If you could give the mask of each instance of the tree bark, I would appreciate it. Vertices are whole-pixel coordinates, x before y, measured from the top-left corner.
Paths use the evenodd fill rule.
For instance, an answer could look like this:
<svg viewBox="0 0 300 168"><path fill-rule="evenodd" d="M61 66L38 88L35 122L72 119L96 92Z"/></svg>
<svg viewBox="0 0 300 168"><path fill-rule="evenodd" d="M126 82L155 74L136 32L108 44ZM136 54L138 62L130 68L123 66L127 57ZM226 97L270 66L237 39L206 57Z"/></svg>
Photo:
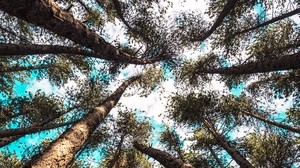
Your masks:
<svg viewBox="0 0 300 168"><path fill-rule="evenodd" d="M237 0L229 0L225 5L223 9L222 10L214 23L210 29L198 38L192 38L192 41L203 41L207 39L222 23L224 19L230 12L235 6L235 4L239 1Z"/></svg>
<svg viewBox="0 0 300 168"><path fill-rule="evenodd" d="M274 17L274 18L260 24L259 24L256 26L248 28L236 33L233 35L234 37L238 35L243 34L256 29L263 27L276 22L283 19L287 18L296 14L300 13L300 8L298 8L294 10L289 12L276 17Z"/></svg>
<svg viewBox="0 0 300 168"><path fill-rule="evenodd" d="M227 152L235 161L240 167L245 168L254 168L235 148L231 146L229 142L217 132L209 122L205 119L204 118L203 123L205 126L212 134L220 144Z"/></svg>
<svg viewBox="0 0 300 168"><path fill-rule="evenodd" d="M207 147L212 155L213 157L216 161L220 168L225 168L225 167L222 162L218 157L217 155L210 145L208 143L208 147Z"/></svg>
<svg viewBox="0 0 300 168"><path fill-rule="evenodd" d="M107 116L110 111L117 103L128 86L133 82L139 79L142 76L135 76L130 78L126 81L110 96L91 111L81 119L68 130L61 135L53 142L50 145L45 151L36 157L34 157L31 161L27 163L25 167L37 167L35 168L44 167L67 167L74 157L76 153L81 147L85 142L91 134L98 126L103 119Z"/></svg>
<svg viewBox="0 0 300 168"><path fill-rule="evenodd" d="M122 146L125 138L125 134L124 133L121 137L121 138L117 146L117 148L115 152L112 160L110 161L109 162L107 166L107 168L113 168L117 162L120 157L122 149Z"/></svg>
<svg viewBox="0 0 300 168"><path fill-rule="evenodd" d="M23 71L38 70L47 69L53 67L55 67L55 65L41 65L37 66L26 66L28 67L24 66L25 67L19 66L7 67L3 67L3 69L0 68L0 74L11 73Z"/></svg>
<svg viewBox="0 0 300 168"><path fill-rule="evenodd" d="M64 111L57 112L54 116L54 114L50 116L50 117L43 121L39 123L34 123L34 124L30 126L30 128L33 127L42 127L49 123L53 121L62 115L67 113L81 106L76 105ZM1 138L0 139L0 148L9 144L15 141L25 135L27 134L19 134L17 135L12 136L8 136ZM34 131L36 132L30 132L33 133L40 131L38 130Z"/></svg>
<svg viewBox="0 0 300 168"><path fill-rule="evenodd" d="M198 69L196 70L196 74L206 73L211 74L215 74L236 75L251 74L258 73L262 73L274 71L285 70L299 69L300 67L300 52L294 54L282 56L280 57L262 60L254 62L252 62L240 65L226 68L212 69Z"/></svg>
<svg viewBox="0 0 300 168"><path fill-rule="evenodd" d="M125 26L130 30L132 30L132 29L131 27L125 19L123 15L120 2L117 0L112 0L114 7L118 16Z"/></svg>
<svg viewBox="0 0 300 168"><path fill-rule="evenodd" d="M74 47L63 46L55 45L47 45L27 44L2 44L4 43L0 44L0 56L19 55L27 55L46 54L64 54L77 55L88 56L103 59L105 58L99 54L97 55L95 52L89 51Z"/></svg>
<svg viewBox="0 0 300 168"><path fill-rule="evenodd" d="M71 121L71 122L60 123L58 124L54 124L39 126L34 126L26 128L22 128L14 129L4 130L0 131L0 138L3 138L13 136L24 135L37 132L46 130L53 129L60 127L66 126L75 123L75 121Z"/></svg>
<svg viewBox="0 0 300 168"><path fill-rule="evenodd" d="M78 55L96 58L103 59L111 61L115 61L115 59L111 57L105 57L101 54L91 51L89 51L75 47L64 46L54 45L47 45L27 44L0 44L0 56L21 55L26 55L47 54L61 54ZM134 61L140 62L143 60L141 59L137 59L135 58L131 60Z"/></svg>
<svg viewBox="0 0 300 168"><path fill-rule="evenodd" d="M33 24L43 27L55 33L60 36L64 37L90 49L92 49L103 56L103 59L112 60L119 62L127 63L140 64L145 64L152 63L168 58L162 58L158 56L152 59L139 59L133 56L118 49L114 46L107 42L100 36L93 31L89 29L81 22L75 19L71 14L66 11L60 9L53 0L0 0L0 9L9 14Z"/></svg>
<svg viewBox="0 0 300 168"><path fill-rule="evenodd" d="M255 118L259 120L267 123L278 127L283 129L297 133L299 133L300 135L300 128L298 127L291 126L287 125L277 122L267 119L261 116L255 112L251 113L246 111L240 111L243 113L247 115Z"/></svg>
<svg viewBox="0 0 300 168"><path fill-rule="evenodd" d="M141 152L153 158L159 162L161 164L167 168L194 168L192 165L185 163L180 159L174 157L168 153L164 151L159 150L154 148L145 146L135 141L133 144L136 149Z"/></svg>

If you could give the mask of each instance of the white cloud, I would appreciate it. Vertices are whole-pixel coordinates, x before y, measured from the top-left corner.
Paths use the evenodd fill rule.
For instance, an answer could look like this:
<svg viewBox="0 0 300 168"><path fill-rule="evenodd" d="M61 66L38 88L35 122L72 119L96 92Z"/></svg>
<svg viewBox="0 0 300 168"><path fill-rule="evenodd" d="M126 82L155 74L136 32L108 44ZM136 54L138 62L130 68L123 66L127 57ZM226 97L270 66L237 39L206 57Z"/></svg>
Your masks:
<svg viewBox="0 0 300 168"><path fill-rule="evenodd" d="M35 93L38 90L42 90L40 91L47 93L45 94L50 94L54 92L55 90L54 88L50 83L48 79L43 79L39 81L34 81L33 85L26 90L29 92Z"/></svg>

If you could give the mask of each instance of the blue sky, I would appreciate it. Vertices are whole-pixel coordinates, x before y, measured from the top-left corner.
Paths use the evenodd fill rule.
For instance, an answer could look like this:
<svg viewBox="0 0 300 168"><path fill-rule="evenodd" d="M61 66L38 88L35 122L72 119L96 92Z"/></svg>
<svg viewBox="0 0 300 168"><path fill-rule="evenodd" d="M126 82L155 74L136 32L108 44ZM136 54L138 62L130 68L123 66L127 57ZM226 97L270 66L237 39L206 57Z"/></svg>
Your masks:
<svg viewBox="0 0 300 168"><path fill-rule="evenodd" d="M160 93L152 93L146 98L142 98L137 96L133 96L128 98L123 98L119 101L124 105L126 105L131 108L137 108L136 114L137 114L139 119L143 119L146 117L150 118L150 122L153 127L152 134L152 143L154 146L158 144L159 138L160 133L165 130L164 124L164 120L162 117L158 116L165 111L166 99L160 100ZM18 157L21 158L24 151L23 149L19 147L24 145L27 147L33 146L35 142L39 142L43 139L47 137L52 138L56 137L59 131L52 130L51 132L44 132L40 134L36 134L28 135L13 143L7 147L2 148L1 150L7 150L16 152ZM15 94L19 96L23 96L27 94L28 91L35 92L38 88L48 93L60 91L56 88L51 86L47 80L44 80L37 85L34 77L30 78L31 84L26 84L16 81L14 88ZM163 88L166 95L170 94L176 90L174 83L174 76L172 76L172 66L167 64L160 64L163 68L164 73L164 77L169 79L162 84L162 88L158 88L157 92L161 91ZM116 37L124 31L121 27L117 27L113 24L107 24L105 28L106 33L111 35L106 37L107 41L112 41L116 39ZM256 13L257 17L261 18L260 22L266 19L266 13L264 9L264 6L259 3L257 3L254 8L254 12ZM134 71L137 71L138 67L129 66L129 68L125 69L121 74L121 79L127 78L132 75ZM229 92L238 97L241 93L245 87L245 83L243 82L236 87L229 90ZM92 156L88 156L88 160L98 161L101 156L101 152L97 151L93 151ZM285 113L281 111L278 115L274 117L276 121L279 121L286 117ZM205 52L207 45L207 41L199 45L199 52ZM119 36L122 43L126 44L127 40L125 37ZM103 79L110 78L110 76L106 74L101 74ZM197 54L192 55L189 53L185 54L192 58L195 58ZM176 7L181 8L181 6L175 3L175 9ZM192 8L199 8L199 6L192 5ZM227 61L225 66L229 66L231 64ZM95 70L94 75L100 75ZM102 11L101 7L97 7L99 11ZM228 155L224 154L227 159ZM4 98L0 96L0 100ZM192 4L192 1L187 2ZM145 110L145 113L140 112ZM200 9L204 11L204 8ZM116 111L112 111L113 114ZM82 160L86 160L83 157ZM116 86L116 84L112 84Z"/></svg>

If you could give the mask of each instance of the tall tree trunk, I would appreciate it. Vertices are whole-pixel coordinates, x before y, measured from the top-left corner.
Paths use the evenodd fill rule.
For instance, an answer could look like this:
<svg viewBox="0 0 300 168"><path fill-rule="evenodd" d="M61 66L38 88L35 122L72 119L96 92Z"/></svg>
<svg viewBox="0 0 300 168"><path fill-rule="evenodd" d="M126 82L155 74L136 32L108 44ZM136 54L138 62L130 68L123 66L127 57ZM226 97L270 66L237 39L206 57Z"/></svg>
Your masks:
<svg viewBox="0 0 300 168"><path fill-rule="evenodd" d="M45 54L64 54L77 55L88 56L97 58L104 59L99 53L98 55L94 52L85 50L75 47L64 46L54 45L48 45L28 44L14 44L8 43L10 44L2 44L4 43L0 44L0 54L1 56L18 55L26 55Z"/></svg>
<svg viewBox="0 0 300 168"><path fill-rule="evenodd" d="M139 143L135 141L133 145L139 151L155 159L156 160L161 164L167 168L194 168L192 165L185 163L180 159L174 157L168 153L164 151L159 150L151 147L148 147Z"/></svg>
<svg viewBox="0 0 300 168"><path fill-rule="evenodd" d="M129 30L132 30L131 26L129 24L125 19L122 12L121 5L119 1L120 0L112 0L114 7L119 18L125 25Z"/></svg>
<svg viewBox="0 0 300 168"><path fill-rule="evenodd" d="M205 126L212 134L220 144L227 152L235 161L240 167L245 168L254 168L235 148L231 146L229 142L217 132L213 126L205 119L204 118L203 123Z"/></svg>
<svg viewBox="0 0 300 168"><path fill-rule="evenodd" d="M212 26L208 31L201 35L199 36L201 37L192 38L192 41L203 41L209 37L222 23L224 19L230 12L235 6L235 4L239 1L237 0L228 0L228 1L223 8L216 20Z"/></svg>
<svg viewBox="0 0 300 168"><path fill-rule="evenodd" d="M236 36L241 34L246 33L259 28L262 27L263 27L276 22L283 19L287 18L296 14L300 13L300 8L298 8L294 10L283 14L279 16L273 18L267 21L257 25L258 26L251 27L243 30L234 34L233 36Z"/></svg>
<svg viewBox="0 0 300 168"><path fill-rule="evenodd" d="M267 119L261 116L255 112L249 112L242 110L241 112L247 115L255 118L259 120L267 123L278 127L283 129L288 130L293 132L298 133L300 134L300 128L298 127L291 126L287 125L274 121Z"/></svg>
<svg viewBox="0 0 300 168"><path fill-rule="evenodd" d="M66 110L58 112L55 113L48 118L44 120L41 122L35 123L30 126L30 128L37 127L42 127L49 123L53 121L62 115L67 113L75 109L81 107L77 105L74 106ZM0 148L9 144L15 141L25 135L26 134L17 134L19 135L8 136L1 138L0 139ZM36 130L37 133L40 130ZM35 133L33 130L31 133ZM25 115L27 113L26 111ZM22 112L21 113L22 115Z"/></svg>
<svg viewBox="0 0 300 168"><path fill-rule="evenodd" d="M0 74L11 73L19 72L23 71L38 70L46 69L51 68L57 66L55 65L39 65L37 66L20 66L6 67L0 68Z"/></svg>
<svg viewBox="0 0 300 168"><path fill-rule="evenodd" d="M207 148L208 148L213 157L216 161L220 168L225 168L222 162L218 157L214 150L212 149L211 145L208 144Z"/></svg>
<svg viewBox="0 0 300 168"><path fill-rule="evenodd" d="M173 135L169 128L166 129L168 130L166 130L169 137L171 141L170 144L171 142L171 146L172 144L174 148L177 153L182 161L184 162L185 161L181 150L179 145L177 141L175 140Z"/></svg>
<svg viewBox="0 0 300 168"><path fill-rule="evenodd" d="M121 137L121 138L117 146L117 149L116 149L112 160L110 161L109 162L107 166L107 168L113 168L117 162L121 155L122 148L123 142L124 144L125 135L124 133Z"/></svg>
<svg viewBox="0 0 300 168"><path fill-rule="evenodd" d="M123 93L130 84L140 78L142 76L135 76L130 78L126 81L110 96L91 111L69 129L66 131L55 140L50 145L43 153L35 157L29 162L27 163L25 167L34 167L38 168L43 167L66 167L72 160L77 152L96 128L97 128L101 121L107 116L110 111L117 103L121 97Z"/></svg>
<svg viewBox="0 0 300 168"><path fill-rule="evenodd" d="M261 60L240 65L226 68L212 69L202 69L199 67L200 69L197 69L195 73L198 74L204 73L215 74L237 75L248 74L258 73L262 73L274 71L285 70L299 69L300 67L300 52L293 54L269 59Z"/></svg>
<svg viewBox="0 0 300 168"><path fill-rule="evenodd" d="M55 33L60 36L64 37L73 41L81 45L94 50L96 53L100 53L103 55L103 59L112 60L125 63L142 64L152 63L163 59L158 57L153 59L138 59L133 56L118 49L106 41L100 36L93 31L89 29L81 22L77 20L68 12L60 9L54 1L55 0L0 0L0 9L9 14L33 24L43 27Z"/></svg>
<svg viewBox="0 0 300 168"><path fill-rule="evenodd" d="M33 126L26 128L22 128L14 129L4 130L0 131L0 139L3 138L13 136L24 135L33 133L46 130L53 129L60 127L66 126L75 123L75 121L73 121L69 122L61 123L57 124L53 124L37 126Z"/></svg>

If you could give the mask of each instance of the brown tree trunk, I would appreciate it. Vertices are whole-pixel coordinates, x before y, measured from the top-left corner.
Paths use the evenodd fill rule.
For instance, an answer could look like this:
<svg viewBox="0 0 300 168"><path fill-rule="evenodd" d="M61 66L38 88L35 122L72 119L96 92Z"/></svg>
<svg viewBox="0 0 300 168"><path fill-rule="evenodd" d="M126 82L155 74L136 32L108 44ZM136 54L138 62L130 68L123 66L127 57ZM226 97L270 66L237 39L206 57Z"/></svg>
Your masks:
<svg viewBox="0 0 300 168"><path fill-rule="evenodd" d="M33 126L26 128L22 128L14 129L4 130L0 131L0 138L3 138L13 136L24 135L33 133L46 130L53 129L60 127L66 126L75 123L75 121L73 121L69 122L61 123L57 124L53 124L38 126Z"/></svg>
<svg viewBox="0 0 300 168"><path fill-rule="evenodd" d="M1 56L18 55L26 55L45 54L64 54L77 55L88 56L103 59L101 55L96 55L94 52L85 50L79 48L66 46L52 45L47 45L27 44L12 44L8 43L10 44L0 44L0 54Z"/></svg>
<svg viewBox="0 0 300 168"><path fill-rule="evenodd" d="M103 59L112 60L125 63L144 64L156 62L163 59L158 57L154 59L138 59L133 56L118 49L106 41L100 36L93 31L89 29L81 22L75 19L71 14L66 11L60 9L53 0L0 0L0 9L9 14L33 24L43 27L55 33L60 36L64 37L73 41L81 45L94 50L97 53L101 54L103 57Z"/></svg>
<svg viewBox="0 0 300 168"><path fill-rule="evenodd" d="M212 134L220 144L227 152L235 161L240 167L245 168L254 168L235 148L231 146L229 142L220 135L207 120L206 121L204 118L203 123L205 126Z"/></svg>
<svg viewBox="0 0 300 168"><path fill-rule="evenodd" d="M134 142L134 147L139 151L153 158L159 162L161 164L167 168L194 168L192 165L185 163L180 159L174 157L168 153L164 151L159 150L151 147L148 147L137 142Z"/></svg>
<svg viewBox="0 0 300 168"><path fill-rule="evenodd" d="M209 146L207 147L212 155L213 157L216 161L220 168L225 168L222 162L218 157L214 150L212 149L211 145L207 145Z"/></svg>
<svg viewBox="0 0 300 168"><path fill-rule="evenodd" d="M228 0L228 1L223 8L216 20L210 29L199 37L197 38L192 38L192 41L203 41L207 39L222 23L224 19L230 12L235 6L235 4L239 1L237 0Z"/></svg>
<svg viewBox="0 0 300 168"><path fill-rule="evenodd" d="M263 27L276 22L283 19L287 18L296 14L300 13L300 8L298 8L294 10L281 15L267 21L257 25L258 26L256 26L246 29L243 30L234 34L233 36L236 36L241 34L246 33L253 30L257 29L261 27Z"/></svg>
<svg viewBox="0 0 300 168"><path fill-rule="evenodd" d="M11 73L23 71L38 70L46 69L51 68L56 66L54 65L40 65L38 66L29 66L25 67L24 65L24 67L18 66L8 67L4 67L0 68L0 74Z"/></svg>
<svg viewBox="0 0 300 168"><path fill-rule="evenodd" d="M261 60L256 62L252 62L241 65L226 68L212 69L200 69L196 70L196 74L206 73L211 74L215 74L236 75L249 74L258 73L262 73L274 71L285 70L299 69L300 67L300 52L293 54L269 59Z"/></svg>
<svg viewBox="0 0 300 168"><path fill-rule="evenodd" d="M38 168L43 167L67 167L74 157L76 153L81 147L85 142L91 134L98 126L102 120L106 117L112 108L116 105L123 93L130 84L140 78L142 76L135 76L130 78L126 81L110 96L91 111L75 124L68 130L61 135L55 141L51 143L49 147L42 153L33 158L31 161L27 163L25 167L34 167Z"/></svg>
<svg viewBox="0 0 300 168"><path fill-rule="evenodd" d="M117 146L117 148L114 153L113 159L110 161L109 162L107 168L113 168L117 162L121 155L122 147L125 137L125 135L124 133L121 137L121 138Z"/></svg>
<svg viewBox="0 0 300 168"><path fill-rule="evenodd" d="M300 128L298 127L291 126L287 125L277 122L267 119L261 116L255 112L251 113L246 111L240 111L243 113L247 115L255 118L259 120L267 123L278 127L283 129L288 130L293 132L298 133L300 134Z"/></svg>
<svg viewBox="0 0 300 168"><path fill-rule="evenodd" d="M57 112L55 113L45 120L41 122L32 124L30 127L30 128L33 127L42 127L51 122L52 121L53 121L62 115L67 113L81 106L76 105L64 111ZM9 136L5 136L7 137L0 138L0 148L9 144L15 141L25 135L26 134L17 134L19 135ZM40 131L38 130L34 131L36 132L30 132L33 133Z"/></svg>

